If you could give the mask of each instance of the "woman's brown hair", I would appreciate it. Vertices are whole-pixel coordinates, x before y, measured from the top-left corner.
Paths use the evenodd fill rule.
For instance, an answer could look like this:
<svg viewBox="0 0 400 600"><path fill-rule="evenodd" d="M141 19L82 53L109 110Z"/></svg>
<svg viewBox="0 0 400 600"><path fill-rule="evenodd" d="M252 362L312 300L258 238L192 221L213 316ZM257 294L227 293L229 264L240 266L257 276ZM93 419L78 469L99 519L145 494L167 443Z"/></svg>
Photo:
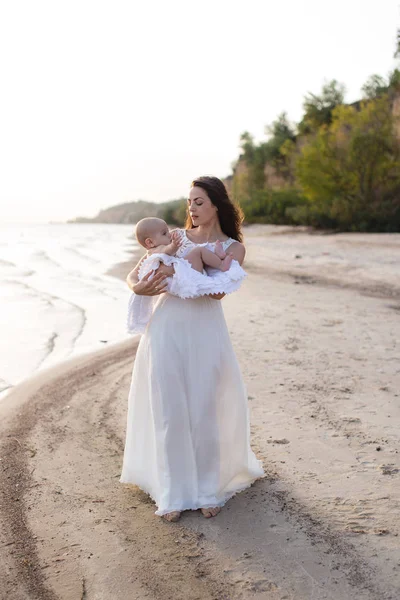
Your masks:
<svg viewBox="0 0 400 600"><path fill-rule="evenodd" d="M205 190L212 203L217 207L219 220L222 231L229 237L238 241L242 242L243 237L241 231L241 224L244 218L241 208L232 202L229 197L228 193L222 181L216 177L212 176L202 176L192 181L191 187L200 187ZM188 208L185 225L185 229L192 229L193 225Z"/></svg>

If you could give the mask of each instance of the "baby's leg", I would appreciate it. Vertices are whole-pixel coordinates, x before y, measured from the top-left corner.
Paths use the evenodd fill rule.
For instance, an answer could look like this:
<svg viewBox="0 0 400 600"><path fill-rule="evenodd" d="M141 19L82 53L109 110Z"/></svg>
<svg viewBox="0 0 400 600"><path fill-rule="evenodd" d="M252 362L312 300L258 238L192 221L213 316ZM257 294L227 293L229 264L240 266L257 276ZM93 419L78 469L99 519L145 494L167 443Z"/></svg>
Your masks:
<svg viewBox="0 0 400 600"><path fill-rule="evenodd" d="M222 259L223 259L226 257L226 253L220 240L217 240L215 244L215 248L214 251L217 256Z"/></svg>
<svg viewBox="0 0 400 600"><path fill-rule="evenodd" d="M202 273L204 264L202 258L201 253L202 255L202 247L199 247L192 249L184 258L191 264L192 268Z"/></svg>
<svg viewBox="0 0 400 600"><path fill-rule="evenodd" d="M218 269L223 271L228 270L230 265L232 261L232 258L228 258L227 254L223 259L222 259L213 252L207 248L201 247L202 252L201 256L204 264L213 268Z"/></svg>
<svg viewBox="0 0 400 600"><path fill-rule="evenodd" d="M222 271L227 271L231 264L233 255L229 254L223 259L220 258L210 250L204 247L198 247L189 252L185 258L191 263L192 267L199 271L203 271L203 265L206 265Z"/></svg>

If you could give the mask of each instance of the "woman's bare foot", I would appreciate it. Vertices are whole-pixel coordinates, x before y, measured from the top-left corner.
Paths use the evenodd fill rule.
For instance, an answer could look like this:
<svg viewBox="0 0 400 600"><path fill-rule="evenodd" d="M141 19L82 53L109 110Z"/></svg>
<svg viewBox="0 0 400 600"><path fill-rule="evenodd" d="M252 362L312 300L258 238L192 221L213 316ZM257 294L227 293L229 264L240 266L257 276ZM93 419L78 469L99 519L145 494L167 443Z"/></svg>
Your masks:
<svg viewBox="0 0 400 600"><path fill-rule="evenodd" d="M178 511L172 511L172 512L162 515L163 518L168 521L172 522L176 522L179 520L181 513Z"/></svg>
<svg viewBox="0 0 400 600"><path fill-rule="evenodd" d="M215 254L222 260L226 257L226 253L220 240L217 240L215 244Z"/></svg>
<svg viewBox="0 0 400 600"><path fill-rule="evenodd" d="M225 271L229 270L230 267L233 259L233 255L230 253L226 255L226 256L222 261L221 267L221 271Z"/></svg>
<svg viewBox="0 0 400 600"><path fill-rule="evenodd" d="M216 516L220 511L222 509L219 507L214 507L212 508L202 508L200 509L204 517L208 518Z"/></svg>

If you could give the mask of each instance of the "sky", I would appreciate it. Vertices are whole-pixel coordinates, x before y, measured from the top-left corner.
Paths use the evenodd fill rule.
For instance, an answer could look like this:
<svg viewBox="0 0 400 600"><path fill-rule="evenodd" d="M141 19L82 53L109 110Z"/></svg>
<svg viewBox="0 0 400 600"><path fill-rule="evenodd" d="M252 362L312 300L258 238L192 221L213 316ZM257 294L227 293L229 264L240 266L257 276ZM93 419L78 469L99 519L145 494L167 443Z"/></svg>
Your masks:
<svg viewBox="0 0 400 600"><path fill-rule="evenodd" d="M3 0L0 7L0 223L62 221L79 216L92 217L105 207L140 199L159 202L187 196L192 179L203 174L228 177L239 154L240 134L248 130L256 141L266 140L265 129L283 110L294 123L301 119L303 98L308 92L319 93L324 83L334 78L346 85L348 103L357 100L367 78L375 72L384 76L396 66L393 57L397 29L400 25L400 0L337 0L333 3L319 0L195 0L77 0Z"/></svg>

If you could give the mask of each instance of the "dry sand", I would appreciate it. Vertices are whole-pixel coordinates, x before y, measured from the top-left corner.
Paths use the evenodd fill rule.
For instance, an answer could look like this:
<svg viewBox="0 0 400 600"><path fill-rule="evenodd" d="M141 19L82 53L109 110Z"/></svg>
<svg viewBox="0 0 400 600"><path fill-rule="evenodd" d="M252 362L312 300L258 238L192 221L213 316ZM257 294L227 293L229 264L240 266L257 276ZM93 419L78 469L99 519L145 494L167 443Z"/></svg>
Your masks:
<svg viewBox="0 0 400 600"><path fill-rule="evenodd" d="M219 600L254 599L333 600L393 599L400 597L400 484L399 436L400 394L399 320L400 316L400 235L315 235L301 229L256 226L246 229L248 279L239 292L222 300L232 339L247 384L252 427L252 444L268 475L230 500L217 517L205 520L198 511L186 511L178 523L169 523L154 515L155 505L138 487L119 484L128 391L137 342L137 337L83 358L77 358L45 372L17 387L0 405L1 460L0 467L0 599L123 600L150 599ZM126 276L127 264L113 273Z"/></svg>

